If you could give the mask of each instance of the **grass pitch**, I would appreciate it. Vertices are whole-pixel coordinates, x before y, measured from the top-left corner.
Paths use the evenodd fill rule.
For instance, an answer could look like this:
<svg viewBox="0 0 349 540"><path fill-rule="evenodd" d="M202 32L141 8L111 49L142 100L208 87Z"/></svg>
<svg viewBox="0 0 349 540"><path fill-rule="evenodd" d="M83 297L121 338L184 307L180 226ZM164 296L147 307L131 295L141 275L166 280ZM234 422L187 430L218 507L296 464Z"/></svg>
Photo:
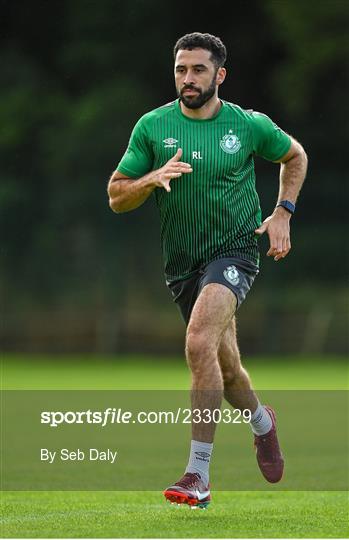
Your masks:
<svg viewBox="0 0 349 540"><path fill-rule="evenodd" d="M1 499L2 513L1 538L150 538L344 538L349 535L347 493L343 492L289 492L263 491L215 492L213 487L213 501L208 510L192 510L186 506L177 507L167 504L160 492L3 492ZM189 387L189 374L184 361L160 359L122 358L38 358L31 356L6 356L2 363L2 388L14 389L184 389ZM344 361L336 358L309 359L305 358L260 358L245 362L257 389L346 389L348 385L348 372ZM232 463L232 475L237 464Z"/></svg>
<svg viewBox="0 0 349 540"><path fill-rule="evenodd" d="M90 355L64 356L3 355L1 365L3 389L42 389L49 390L60 389L109 390L113 389L128 390L147 390L151 389L164 390L175 390L188 389L190 385L190 375L184 358L141 357L137 356L113 357L98 357ZM285 390L296 389L337 390L349 388L348 367L345 359L333 356L322 357L301 357L285 356L272 358L260 357L244 360L244 365L250 373L255 388L259 390Z"/></svg>
<svg viewBox="0 0 349 540"><path fill-rule="evenodd" d="M21 493L7 493L4 502L4 515L3 536L10 538L20 537L29 538L77 538L81 537L108 538L271 538L342 538L348 535L348 515L345 509L346 500L345 493L331 492L277 492L213 492L213 502L207 510L191 509L186 506L173 506L163 501L161 494L152 492L43 492Z"/></svg>

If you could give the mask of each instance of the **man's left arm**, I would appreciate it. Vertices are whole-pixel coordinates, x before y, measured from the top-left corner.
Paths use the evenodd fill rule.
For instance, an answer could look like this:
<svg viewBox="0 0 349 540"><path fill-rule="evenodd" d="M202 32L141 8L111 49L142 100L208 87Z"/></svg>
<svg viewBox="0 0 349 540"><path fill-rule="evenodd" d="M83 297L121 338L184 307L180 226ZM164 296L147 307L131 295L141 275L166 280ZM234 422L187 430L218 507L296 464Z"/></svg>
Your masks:
<svg viewBox="0 0 349 540"><path fill-rule="evenodd" d="M272 214L264 220L262 224L255 232L260 235L267 231L270 242L270 247L266 256L272 256L276 262L285 257L289 252L291 248L290 235L290 219L292 214L282 206L277 206L278 203L285 200L295 204L306 175L308 159L306 154L300 143L291 137L291 144L290 148L286 154L275 162L280 164L280 184L278 198L276 206Z"/></svg>

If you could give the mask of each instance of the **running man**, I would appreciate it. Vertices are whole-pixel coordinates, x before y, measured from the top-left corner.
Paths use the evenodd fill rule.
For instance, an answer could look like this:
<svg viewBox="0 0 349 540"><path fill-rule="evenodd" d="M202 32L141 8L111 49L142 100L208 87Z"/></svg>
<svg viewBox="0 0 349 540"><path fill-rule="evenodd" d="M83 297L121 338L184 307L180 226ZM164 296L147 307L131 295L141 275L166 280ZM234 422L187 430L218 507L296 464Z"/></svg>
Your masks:
<svg viewBox="0 0 349 540"><path fill-rule="evenodd" d="M127 150L109 181L108 190L110 206L114 212L119 213L137 209L153 192L160 213L162 250L164 259L166 281L187 325L185 351L192 376L191 409L219 409L223 396L234 408L251 410L251 424L259 467L267 482L277 482L282 478L284 464L276 433L275 413L270 407L262 405L252 388L250 378L241 363L235 328L235 312L244 300L258 272L259 258L257 236L267 232L271 244L267 254L278 261L290 252L290 219L306 173L307 159L304 149L295 139L283 131L264 114L245 109L218 98L218 89L225 79L226 48L220 39L212 35L195 32L181 37L174 47L174 74L178 99L142 116L133 129ZM210 502L209 467L213 446L215 427L213 423L192 423L192 439L188 464L183 477L164 491L164 495L169 501L204 507ZM280 164L279 195L273 212L261 224L261 210L255 186L254 155Z"/></svg>

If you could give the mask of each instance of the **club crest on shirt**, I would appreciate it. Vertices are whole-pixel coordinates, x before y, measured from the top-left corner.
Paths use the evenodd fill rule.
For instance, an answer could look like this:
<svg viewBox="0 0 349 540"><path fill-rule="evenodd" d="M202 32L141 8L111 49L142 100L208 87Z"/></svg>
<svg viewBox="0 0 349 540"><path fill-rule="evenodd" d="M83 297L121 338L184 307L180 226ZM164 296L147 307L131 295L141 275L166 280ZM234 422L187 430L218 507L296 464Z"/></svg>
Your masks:
<svg viewBox="0 0 349 540"><path fill-rule="evenodd" d="M234 135L232 129L231 131L230 129L228 134L224 135L220 142L220 146L223 151L227 153L233 154L239 151L241 147L241 144L239 138L235 135Z"/></svg>
<svg viewBox="0 0 349 540"><path fill-rule="evenodd" d="M223 273L225 279L230 283L235 286L239 284L240 279L239 277L239 273L237 269L234 265L231 265L226 268Z"/></svg>

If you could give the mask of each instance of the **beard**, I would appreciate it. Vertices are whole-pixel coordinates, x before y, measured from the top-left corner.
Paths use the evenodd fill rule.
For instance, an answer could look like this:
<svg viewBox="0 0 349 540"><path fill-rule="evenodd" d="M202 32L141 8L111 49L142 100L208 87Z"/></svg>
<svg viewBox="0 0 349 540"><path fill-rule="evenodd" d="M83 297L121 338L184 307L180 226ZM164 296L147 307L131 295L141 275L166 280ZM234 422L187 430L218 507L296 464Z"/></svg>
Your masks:
<svg viewBox="0 0 349 540"><path fill-rule="evenodd" d="M216 77L214 77L211 82L210 86L204 91L192 85L186 85L179 91L177 90L178 97L180 98L182 102L187 108L192 109L196 109L200 108L208 101L214 96L216 88ZM199 95L193 96L183 95L184 90L190 90L188 89L197 91Z"/></svg>

